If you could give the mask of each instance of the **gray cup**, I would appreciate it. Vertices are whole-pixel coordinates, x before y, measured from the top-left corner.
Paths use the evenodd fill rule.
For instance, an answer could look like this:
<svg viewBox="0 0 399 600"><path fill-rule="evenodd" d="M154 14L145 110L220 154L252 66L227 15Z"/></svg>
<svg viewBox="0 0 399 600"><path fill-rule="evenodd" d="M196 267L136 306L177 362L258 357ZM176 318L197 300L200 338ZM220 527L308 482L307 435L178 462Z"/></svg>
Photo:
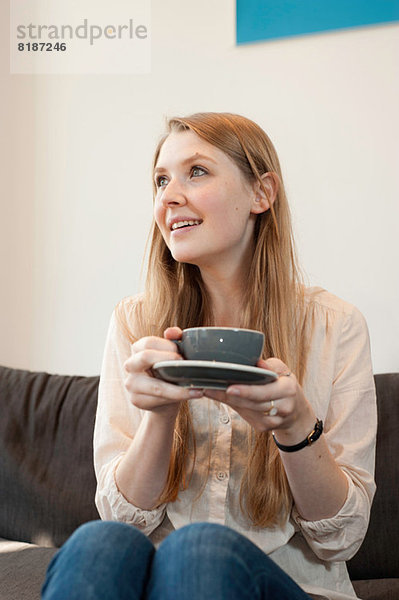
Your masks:
<svg viewBox="0 0 399 600"><path fill-rule="evenodd" d="M264 341L264 334L258 331L246 329L232 328L202 327L190 328L183 330L182 336L182 340L174 340L178 346L180 354L187 360L212 361L232 363L253 366L255 366L261 355Z"/></svg>

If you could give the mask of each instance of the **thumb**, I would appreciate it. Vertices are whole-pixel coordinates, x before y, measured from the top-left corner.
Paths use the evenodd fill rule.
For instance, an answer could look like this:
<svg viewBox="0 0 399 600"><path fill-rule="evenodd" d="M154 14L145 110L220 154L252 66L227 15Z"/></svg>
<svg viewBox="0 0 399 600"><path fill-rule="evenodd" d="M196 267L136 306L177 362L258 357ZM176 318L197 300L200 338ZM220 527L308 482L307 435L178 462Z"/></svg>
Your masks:
<svg viewBox="0 0 399 600"><path fill-rule="evenodd" d="M180 339L182 335L182 329L176 326L172 327L168 327L164 332L164 338L171 340L173 340Z"/></svg>
<svg viewBox="0 0 399 600"><path fill-rule="evenodd" d="M290 372L289 368L284 362L279 359L275 357L271 357L266 360L260 359L258 362L257 366L264 369L270 370L274 372L279 376L284 375Z"/></svg>

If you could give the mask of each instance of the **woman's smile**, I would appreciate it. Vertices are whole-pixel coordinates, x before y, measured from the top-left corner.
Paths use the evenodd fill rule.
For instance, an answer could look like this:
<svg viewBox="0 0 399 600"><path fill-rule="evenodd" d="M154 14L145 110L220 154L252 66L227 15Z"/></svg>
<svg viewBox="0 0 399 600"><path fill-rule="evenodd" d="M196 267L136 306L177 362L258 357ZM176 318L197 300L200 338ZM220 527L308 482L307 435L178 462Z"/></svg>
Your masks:
<svg viewBox="0 0 399 600"><path fill-rule="evenodd" d="M173 233L179 230L183 229L187 229L198 226L203 222L202 219L196 219L184 217L174 217L170 222L170 228Z"/></svg>
<svg viewBox="0 0 399 600"><path fill-rule="evenodd" d="M199 222L198 224L191 223L193 224L186 224L176 228L172 230L172 234L171 234L175 239L177 235L178 236L187 234L190 231L192 231L199 226Z"/></svg>

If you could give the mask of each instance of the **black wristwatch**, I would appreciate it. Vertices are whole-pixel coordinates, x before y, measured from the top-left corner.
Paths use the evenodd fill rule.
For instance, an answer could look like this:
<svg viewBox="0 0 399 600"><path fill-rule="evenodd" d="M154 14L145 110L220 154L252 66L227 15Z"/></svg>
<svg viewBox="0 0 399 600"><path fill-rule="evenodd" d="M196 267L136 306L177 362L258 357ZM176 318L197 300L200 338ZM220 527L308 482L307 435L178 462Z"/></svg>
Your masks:
<svg viewBox="0 0 399 600"><path fill-rule="evenodd" d="M322 420L317 419L314 428L310 434L301 442L295 445L288 446L280 444L276 439L274 433L272 434L275 443L279 449L285 452L294 452L300 450L313 443L320 437L323 431L323 424Z"/></svg>

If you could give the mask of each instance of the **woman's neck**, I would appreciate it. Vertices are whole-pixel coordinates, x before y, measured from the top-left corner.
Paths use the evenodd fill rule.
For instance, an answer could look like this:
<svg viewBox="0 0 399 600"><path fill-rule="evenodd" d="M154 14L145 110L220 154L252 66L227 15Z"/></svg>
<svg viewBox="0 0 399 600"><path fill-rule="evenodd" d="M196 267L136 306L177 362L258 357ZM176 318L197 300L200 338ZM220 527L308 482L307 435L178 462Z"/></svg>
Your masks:
<svg viewBox="0 0 399 600"><path fill-rule="evenodd" d="M242 305L245 286L242 277L235 273L228 273L224 271L222 274L208 271L205 272L201 271L202 278L209 294L213 317L213 325L221 327L241 327Z"/></svg>

